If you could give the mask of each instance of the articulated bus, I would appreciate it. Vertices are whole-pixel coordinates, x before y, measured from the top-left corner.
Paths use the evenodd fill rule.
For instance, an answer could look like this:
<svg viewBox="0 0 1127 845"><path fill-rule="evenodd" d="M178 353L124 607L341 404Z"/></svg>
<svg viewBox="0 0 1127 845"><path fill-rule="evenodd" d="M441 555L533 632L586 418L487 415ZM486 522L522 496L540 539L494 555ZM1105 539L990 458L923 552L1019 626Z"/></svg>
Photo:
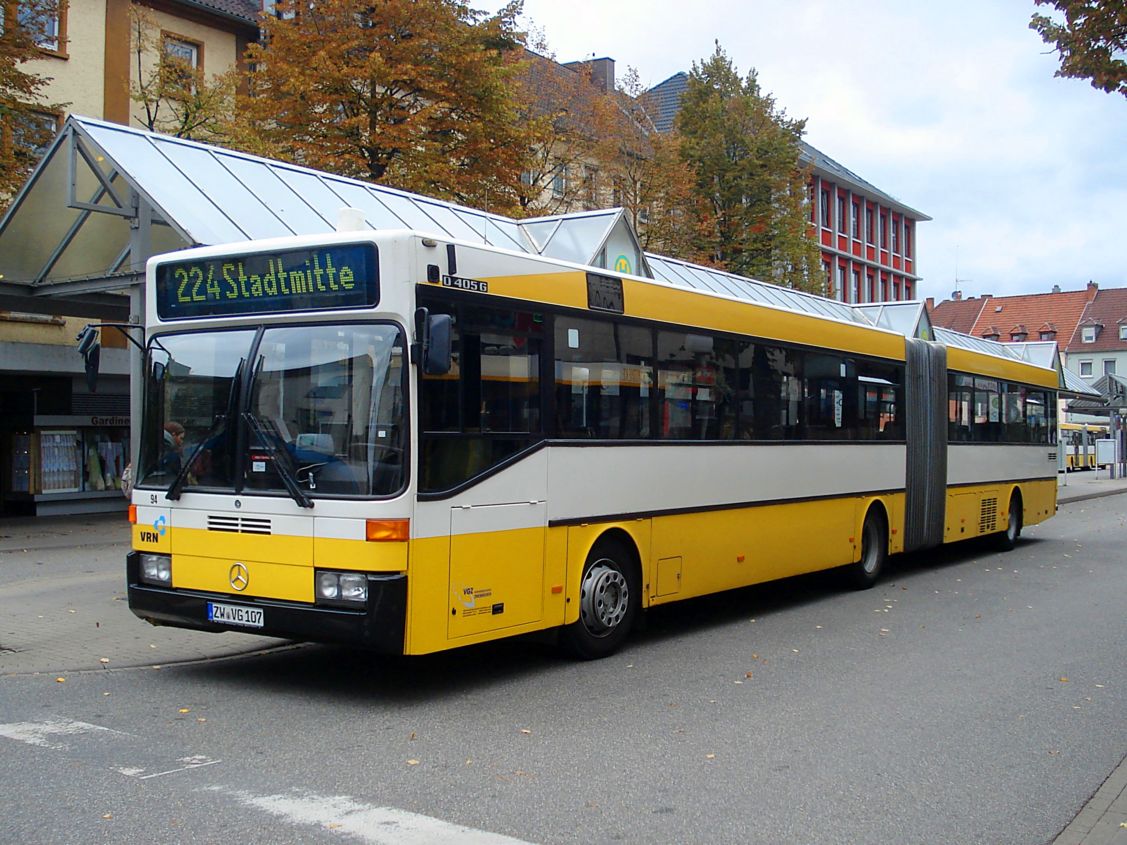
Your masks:
<svg viewBox="0 0 1127 845"><path fill-rule="evenodd" d="M148 262L143 431L131 509L133 550L127 562L129 606L153 624L360 645L384 652L418 655L514 635L551 630L575 655L591 659L615 652L643 611L671 602L809 572L839 568L862 589L877 581L888 555L989 535L1003 548L1056 511L1056 371L1009 358L982 340L961 348L838 317L809 313L536 256L406 231L366 231L184 250Z"/></svg>
<svg viewBox="0 0 1127 845"><path fill-rule="evenodd" d="M1096 453L1096 441L1108 437L1109 426L1097 424L1060 423L1060 446L1064 453L1065 468L1068 472L1101 468L1097 466Z"/></svg>

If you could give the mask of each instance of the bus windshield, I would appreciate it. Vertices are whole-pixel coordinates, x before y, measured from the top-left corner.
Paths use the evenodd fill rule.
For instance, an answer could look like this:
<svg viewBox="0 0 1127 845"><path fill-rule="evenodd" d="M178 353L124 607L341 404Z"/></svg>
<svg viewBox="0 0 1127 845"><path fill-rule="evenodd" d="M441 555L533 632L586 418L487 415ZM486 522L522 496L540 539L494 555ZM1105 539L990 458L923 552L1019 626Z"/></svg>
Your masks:
<svg viewBox="0 0 1127 845"><path fill-rule="evenodd" d="M405 346L399 328L385 323L277 327L159 335L150 342L146 375L146 410L141 442L139 486L163 489L174 499L185 489L289 495L305 507L317 496L373 497L396 494L406 483Z"/></svg>

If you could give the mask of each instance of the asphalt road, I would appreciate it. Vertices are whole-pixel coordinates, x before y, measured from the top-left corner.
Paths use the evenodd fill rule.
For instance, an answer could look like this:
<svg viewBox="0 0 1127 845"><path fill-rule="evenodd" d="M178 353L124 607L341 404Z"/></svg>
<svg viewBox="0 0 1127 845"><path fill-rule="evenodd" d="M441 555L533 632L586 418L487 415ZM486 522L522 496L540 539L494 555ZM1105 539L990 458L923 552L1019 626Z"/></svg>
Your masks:
<svg viewBox="0 0 1127 845"><path fill-rule="evenodd" d="M845 593L832 575L802 578L664 609L615 657L592 663L572 663L536 642L511 642L418 659L379 659L354 651L317 646L154 669L129 669L0 678L0 840L15 842L189 842L886 843L1045 843L1066 825L1127 751L1127 554L1127 495L1070 504L1007 555L970 545L905 559L871 592Z"/></svg>

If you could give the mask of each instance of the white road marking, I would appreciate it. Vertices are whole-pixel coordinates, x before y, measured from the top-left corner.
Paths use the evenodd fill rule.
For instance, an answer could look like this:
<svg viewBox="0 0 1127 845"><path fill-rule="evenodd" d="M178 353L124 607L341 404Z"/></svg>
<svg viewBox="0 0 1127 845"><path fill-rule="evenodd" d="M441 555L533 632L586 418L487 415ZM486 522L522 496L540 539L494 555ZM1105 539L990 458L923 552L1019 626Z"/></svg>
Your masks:
<svg viewBox="0 0 1127 845"><path fill-rule="evenodd" d="M380 807L359 803L345 796L321 796L310 793L295 793L260 796L216 786L208 788L292 823L315 826L334 832L352 835L374 845L437 845L444 842L453 845L530 845L523 840L466 827L423 815L389 807Z"/></svg>
<svg viewBox="0 0 1127 845"><path fill-rule="evenodd" d="M124 736L131 736L122 732L88 723L62 718L56 718L41 722L29 722L0 724L0 736L31 745L56 750L67 750L69 746L64 742L55 741L59 737L70 737L99 732Z"/></svg>
<svg viewBox="0 0 1127 845"><path fill-rule="evenodd" d="M179 767L157 772L147 773L144 768L132 767L115 767L115 771L126 776L144 780L188 770L212 765L222 762L221 760L211 759L201 755L196 755L189 757L179 758L178 762L185 764Z"/></svg>
<svg viewBox="0 0 1127 845"><path fill-rule="evenodd" d="M154 755L141 738L128 733L76 720L57 717L43 721L0 724L0 736L37 747L71 753L84 759L104 766L124 776L144 780L217 764L222 761L201 755L187 756L176 759ZM122 757L139 759L146 765L119 764Z"/></svg>

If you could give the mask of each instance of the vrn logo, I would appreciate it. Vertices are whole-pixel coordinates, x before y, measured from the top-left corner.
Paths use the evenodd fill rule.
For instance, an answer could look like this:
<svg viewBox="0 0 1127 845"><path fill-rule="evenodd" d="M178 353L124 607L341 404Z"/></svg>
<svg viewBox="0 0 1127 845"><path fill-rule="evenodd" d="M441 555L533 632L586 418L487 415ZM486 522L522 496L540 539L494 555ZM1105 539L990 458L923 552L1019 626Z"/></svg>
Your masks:
<svg viewBox="0 0 1127 845"><path fill-rule="evenodd" d="M160 537L166 534L166 527L167 521L165 515L159 515L152 525L152 531L145 529L140 532L140 540L143 542L154 543L158 543Z"/></svg>

